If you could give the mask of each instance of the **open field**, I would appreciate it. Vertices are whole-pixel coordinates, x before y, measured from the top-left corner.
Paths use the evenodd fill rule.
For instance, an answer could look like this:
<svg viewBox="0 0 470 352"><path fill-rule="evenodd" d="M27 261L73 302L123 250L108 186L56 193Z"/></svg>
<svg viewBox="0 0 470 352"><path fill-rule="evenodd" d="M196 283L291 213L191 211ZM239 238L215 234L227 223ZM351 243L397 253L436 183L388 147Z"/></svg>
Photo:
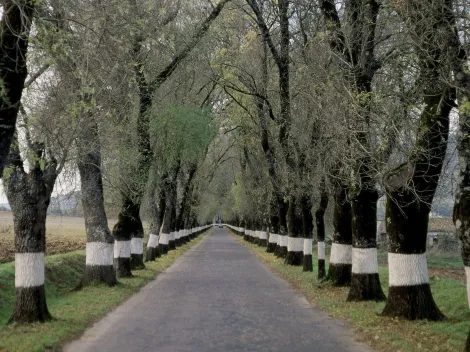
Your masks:
<svg viewBox="0 0 470 352"><path fill-rule="evenodd" d="M64 216L48 215L46 225L46 251L47 255L62 253L83 249L85 248L86 238L84 219L80 217L70 217ZM13 221L13 217L11 212L0 212L0 263L2 263L14 260L14 244ZM116 221L111 219L108 223L111 229L114 225Z"/></svg>
<svg viewBox="0 0 470 352"><path fill-rule="evenodd" d="M46 257L46 279L45 283L48 307L55 320L48 322L21 326L15 325L5 325L12 314L15 299L14 276L14 263L8 263L0 264L0 351L60 351L63 344L78 336L89 326L100 319L108 312L116 307L167 268L180 256L189 249L201 241L204 236L203 234L194 240L168 253L154 262L146 263L146 269L133 271L134 277L130 278L119 279L119 284L112 288L102 285L87 287L79 291L74 291L83 276L85 265L85 254L83 250L64 254L53 255Z"/></svg>
<svg viewBox="0 0 470 352"><path fill-rule="evenodd" d="M48 255L73 251L85 248L86 240L84 219L75 217L64 217L52 215L48 215L46 225L46 252ZM0 212L0 262L6 262L14 260L14 244L13 221L13 217L11 212Z"/></svg>
<svg viewBox="0 0 470 352"><path fill-rule="evenodd" d="M313 273L303 273L301 267L294 267L285 265L283 259L276 258L272 253L266 253L266 249L244 241L237 235L237 240L248 247L268 266L306 296L308 300L332 316L344 319L349 322L354 329L362 338L366 342L379 351L399 351L403 352L420 351L462 351L464 347L470 325L470 314L467 303L466 291L463 274L463 266L457 255L447 255L432 253L428 254L430 282L434 298L438 306L446 316L447 320L441 322L411 321L381 317L380 314L385 304L384 302L362 302L348 303L346 300L349 288L343 287L333 287L327 283L317 281L317 268L316 247L313 251ZM379 272L384 293L388 294L388 270L386 262L386 252L382 250L379 256Z"/></svg>

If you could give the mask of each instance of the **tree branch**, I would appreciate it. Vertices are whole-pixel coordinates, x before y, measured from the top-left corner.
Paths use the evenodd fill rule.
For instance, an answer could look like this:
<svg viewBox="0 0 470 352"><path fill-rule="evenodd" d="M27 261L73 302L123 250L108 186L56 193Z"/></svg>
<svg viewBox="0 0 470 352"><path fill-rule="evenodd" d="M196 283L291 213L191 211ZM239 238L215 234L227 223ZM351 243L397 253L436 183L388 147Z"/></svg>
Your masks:
<svg viewBox="0 0 470 352"><path fill-rule="evenodd" d="M282 63L281 56L274 44L271 37L269 29L266 24L256 0L247 0L248 4L254 13L256 17L257 23L261 31L263 38L267 44L276 63L279 68L282 67Z"/></svg>
<svg viewBox="0 0 470 352"><path fill-rule="evenodd" d="M199 42L209 29L211 25L219 15L223 8L230 0L221 0L202 24L193 37L184 47L162 71L157 75L156 79L149 84L149 92L151 96L171 75L176 69L179 65L189 54L192 50Z"/></svg>

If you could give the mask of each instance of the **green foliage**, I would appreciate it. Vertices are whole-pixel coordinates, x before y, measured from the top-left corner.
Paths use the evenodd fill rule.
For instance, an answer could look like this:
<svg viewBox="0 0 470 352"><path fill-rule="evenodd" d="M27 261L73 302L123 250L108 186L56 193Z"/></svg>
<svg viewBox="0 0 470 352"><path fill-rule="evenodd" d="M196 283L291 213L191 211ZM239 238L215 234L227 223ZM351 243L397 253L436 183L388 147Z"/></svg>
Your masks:
<svg viewBox="0 0 470 352"><path fill-rule="evenodd" d="M15 167L11 166L7 166L9 167L5 167L5 169L3 171L3 178L4 180L8 180L11 176L15 170Z"/></svg>
<svg viewBox="0 0 470 352"><path fill-rule="evenodd" d="M169 106L160 106L153 109L151 119L151 133L152 145L155 159L161 171L169 170L179 164L186 165L197 163L204 156L208 146L215 136L217 132L217 125L213 120L209 109L186 105L171 105Z"/></svg>
<svg viewBox="0 0 470 352"><path fill-rule="evenodd" d="M462 114L470 115L470 102L469 102L466 100L459 104L459 112L464 113Z"/></svg>

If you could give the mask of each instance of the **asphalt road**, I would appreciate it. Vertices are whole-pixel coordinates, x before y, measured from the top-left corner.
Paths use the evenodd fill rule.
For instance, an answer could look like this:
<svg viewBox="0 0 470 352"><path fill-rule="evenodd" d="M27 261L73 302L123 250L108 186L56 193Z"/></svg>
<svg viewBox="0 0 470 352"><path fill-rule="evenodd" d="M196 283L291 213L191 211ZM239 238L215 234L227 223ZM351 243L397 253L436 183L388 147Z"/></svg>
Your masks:
<svg viewBox="0 0 470 352"><path fill-rule="evenodd" d="M86 331L82 338L66 346L64 351L111 351L115 352L144 351L287 351L291 352L304 351L372 351L366 345L356 342L353 335L346 325L340 321L330 318L307 302L305 297L295 291L284 281L267 269L248 248L237 243L224 229L217 229L199 244L177 260L172 266L130 299Z"/></svg>

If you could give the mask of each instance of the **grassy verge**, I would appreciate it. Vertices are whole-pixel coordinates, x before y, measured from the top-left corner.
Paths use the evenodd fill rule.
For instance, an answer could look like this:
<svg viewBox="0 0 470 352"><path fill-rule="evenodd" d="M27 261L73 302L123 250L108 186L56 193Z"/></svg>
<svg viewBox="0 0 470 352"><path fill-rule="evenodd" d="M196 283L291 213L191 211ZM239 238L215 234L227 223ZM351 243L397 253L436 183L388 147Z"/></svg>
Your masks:
<svg viewBox="0 0 470 352"><path fill-rule="evenodd" d="M367 343L377 350L382 351L463 351L470 323L470 314L468 310L465 285L460 281L452 279L442 279L430 276L431 287L435 301L443 313L447 316L447 320L440 322L416 321L412 322L401 319L384 318L379 315L386 303L367 302L353 303L346 302L349 288L337 288L317 280L317 267L316 248L313 252L314 256L313 261L314 273L304 273L301 268L288 266L284 264L282 259L277 258L270 253L266 253L264 248L244 241L238 236L234 235L239 242L247 246L270 268L306 296L308 300L331 316L344 319L348 321L361 340ZM388 271L386 266L381 265L379 271L384 293L388 293ZM436 262L442 265L442 258Z"/></svg>
<svg viewBox="0 0 470 352"><path fill-rule="evenodd" d="M46 257L46 291L49 310L55 319L51 322L21 326L13 325L5 325L12 313L14 304L14 263L0 264L0 351L29 351L60 350L61 345L79 335L92 323L98 320L133 294L167 268L186 251L201 241L204 236L200 237L176 249L154 262L146 263L146 269L133 272L135 277L126 279L120 279L120 284L111 288L104 285L95 285L76 292L71 292L81 280L85 266L85 256L84 251L79 251Z"/></svg>

